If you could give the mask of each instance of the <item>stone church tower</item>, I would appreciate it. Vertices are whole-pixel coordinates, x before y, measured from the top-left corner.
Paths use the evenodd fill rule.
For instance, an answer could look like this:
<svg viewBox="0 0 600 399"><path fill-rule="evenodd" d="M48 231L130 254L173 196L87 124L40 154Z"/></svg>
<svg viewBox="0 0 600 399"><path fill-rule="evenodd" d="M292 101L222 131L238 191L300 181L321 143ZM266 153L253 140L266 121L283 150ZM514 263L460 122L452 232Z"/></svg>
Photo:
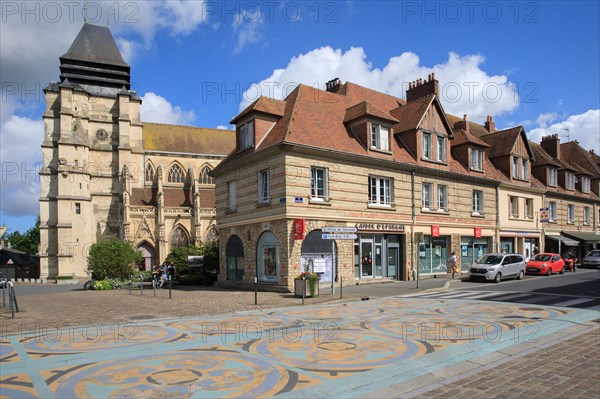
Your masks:
<svg viewBox="0 0 600 399"><path fill-rule="evenodd" d="M49 84L45 89L46 103L42 152L40 212L41 248L40 277L87 277L87 256L91 245L102 239L119 238L130 242L140 250L145 258L143 270L162 262L172 248L216 239L214 183L208 174L235 146L234 131L145 123L140 120L141 100L130 85L130 66L123 60L109 28L85 23L69 49L60 59L60 82Z"/></svg>

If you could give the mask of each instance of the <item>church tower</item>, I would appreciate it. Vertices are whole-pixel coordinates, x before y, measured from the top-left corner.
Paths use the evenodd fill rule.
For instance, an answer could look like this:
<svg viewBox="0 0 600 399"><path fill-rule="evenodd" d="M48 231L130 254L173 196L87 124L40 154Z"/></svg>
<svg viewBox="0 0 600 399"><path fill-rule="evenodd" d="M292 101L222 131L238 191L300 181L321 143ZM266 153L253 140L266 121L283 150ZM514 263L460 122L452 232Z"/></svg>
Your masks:
<svg viewBox="0 0 600 399"><path fill-rule="evenodd" d="M60 59L60 82L52 83L45 87L46 107L44 115L44 138L42 146L43 165L40 174L41 194L40 198L41 242L41 278L86 276L86 258L91 245L101 239L122 238L126 235L127 223L122 223L123 201L129 198L125 189L128 180L140 179L140 165L143 165L142 126L140 119L140 99L130 86L130 67L123 59L108 27L85 23L69 49Z"/></svg>

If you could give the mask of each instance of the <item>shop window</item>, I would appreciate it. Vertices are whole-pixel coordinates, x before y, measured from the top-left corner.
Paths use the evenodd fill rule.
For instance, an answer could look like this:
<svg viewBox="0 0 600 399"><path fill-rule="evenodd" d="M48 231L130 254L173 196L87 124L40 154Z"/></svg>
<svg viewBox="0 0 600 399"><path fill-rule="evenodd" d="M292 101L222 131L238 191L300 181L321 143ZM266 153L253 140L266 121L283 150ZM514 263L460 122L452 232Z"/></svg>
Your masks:
<svg viewBox="0 0 600 399"><path fill-rule="evenodd" d="M257 263L258 281L264 282L277 283L280 275L280 260L279 262L280 250L278 240L272 232L266 231L260 237L257 248Z"/></svg>
<svg viewBox="0 0 600 399"><path fill-rule="evenodd" d="M424 274L437 274L446 273L446 261L449 255L448 250L448 236L432 237L429 235L425 235L423 242L418 243L418 261L419 273Z"/></svg>
<svg viewBox="0 0 600 399"><path fill-rule="evenodd" d="M326 240L322 239L322 230L312 230L306 237L302 243L301 250L301 267L303 271L307 270L321 274L320 282L331 282L333 277L334 263L336 248L334 240Z"/></svg>
<svg viewBox="0 0 600 399"><path fill-rule="evenodd" d="M238 236L234 235L229 238L227 246L227 280L242 280L244 273L244 253L243 244L241 240Z"/></svg>

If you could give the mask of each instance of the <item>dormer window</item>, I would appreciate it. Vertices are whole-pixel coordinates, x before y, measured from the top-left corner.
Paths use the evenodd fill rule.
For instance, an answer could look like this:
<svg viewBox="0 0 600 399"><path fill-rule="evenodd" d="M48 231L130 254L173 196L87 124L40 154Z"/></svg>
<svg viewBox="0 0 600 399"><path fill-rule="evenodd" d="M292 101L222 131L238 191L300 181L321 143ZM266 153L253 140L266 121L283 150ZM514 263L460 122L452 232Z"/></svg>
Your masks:
<svg viewBox="0 0 600 399"><path fill-rule="evenodd" d="M474 148L470 148L469 161L469 166L471 170L482 171L483 169L483 151L479 149Z"/></svg>
<svg viewBox="0 0 600 399"><path fill-rule="evenodd" d="M249 122L244 124L239 128L239 150L241 151L250 148L254 146L254 127L253 120Z"/></svg>
<svg viewBox="0 0 600 399"><path fill-rule="evenodd" d="M389 140L389 128L385 127L381 125L372 123L371 126L371 148L386 151L390 151Z"/></svg>
<svg viewBox="0 0 600 399"><path fill-rule="evenodd" d="M557 169L553 168L548 168L547 171L547 185L549 186L556 187L557 185Z"/></svg>
<svg viewBox="0 0 600 399"><path fill-rule="evenodd" d="M565 174L565 188L568 190L574 190L575 188L575 175L571 173L567 172Z"/></svg>
<svg viewBox="0 0 600 399"><path fill-rule="evenodd" d="M422 153L423 151L422 157L425 159L431 159L432 157L432 137L430 133L423 133L423 146Z"/></svg>
<svg viewBox="0 0 600 399"><path fill-rule="evenodd" d="M520 173L521 171L520 165L519 158L515 157L513 157L513 178L520 179L521 177Z"/></svg>
<svg viewBox="0 0 600 399"><path fill-rule="evenodd" d="M585 177L582 177L582 192L585 193L590 193L590 189L591 185L590 183L590 179L591 178L583 176Z"/></svg>
<svg viewBox="0 0 600 399"><path fill-rule="evenodd" d="M529 160L524 158L523 160L522 158L522 176L523 180L528 180L529 178Z"/></svg>

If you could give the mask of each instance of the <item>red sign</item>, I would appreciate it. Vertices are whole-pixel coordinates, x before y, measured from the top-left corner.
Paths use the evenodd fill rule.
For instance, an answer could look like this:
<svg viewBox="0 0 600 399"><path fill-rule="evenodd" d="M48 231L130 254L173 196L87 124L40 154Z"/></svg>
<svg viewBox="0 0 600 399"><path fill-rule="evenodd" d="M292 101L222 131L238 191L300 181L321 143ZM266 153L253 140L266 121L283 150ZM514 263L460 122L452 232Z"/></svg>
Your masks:
<svg viewBox="0 0 600 399"><path fill-rule="evenodd" d="M482 236L482 231L480 227L475 227L474 230L474 237L477 238L481 238Z"/></svg>
<svg viewBox="0 0 600 399"><path fill-rule="evenodd" d="M440 235L440 226L438 225L432 225L431 228L431 236L434 237L439 237Z"/></svg>
<svg viewBox="0 0 600 399"><path fill-rule="evenodd" d="M293 224L294 238L296 240L301 240L305 238L305 219L295 219Z"/></svg>

